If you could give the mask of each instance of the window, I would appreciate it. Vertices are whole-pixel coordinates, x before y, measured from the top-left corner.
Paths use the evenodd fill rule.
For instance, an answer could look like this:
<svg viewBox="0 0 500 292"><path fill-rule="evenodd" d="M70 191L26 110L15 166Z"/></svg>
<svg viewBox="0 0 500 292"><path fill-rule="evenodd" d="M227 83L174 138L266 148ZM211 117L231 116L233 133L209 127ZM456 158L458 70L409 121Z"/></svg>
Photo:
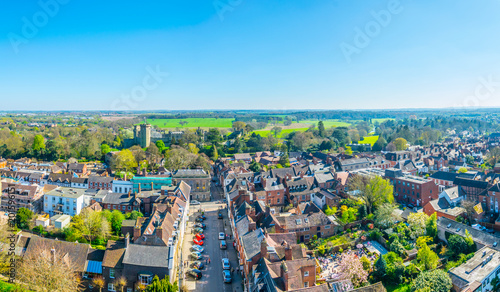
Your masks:
<svg viewBox="0 0 500 292"><path fill-rule="evenodd" d="M113 278L111 279L115 278L115 270L114 269L110 269L109 272L109 278Z"/></svg>
<svg viewBox="0 0 500 292"><path fill-rule="evenodd" d="M304 282L304 287L309 287L309 282Z"/></svg>
<svg viewBox="0 0 500 292"><path fill-rule="evenodd" d="M128 286L127 291L128 292L132 292L133 291L131 287L130 289Z"/></svg>
<svg viewBox="0 0 500 292"><path fill-rule="evenodd" d="M280 199L278 197L277 199L277 203L279 204L280 203Z"/></svg>
<svg viewBox="0 0 500 292"><path fill-rule="evenodd" d="M152 277L153 276L147 275L139 275L139 280L141 284L145 285L149 285L151 283Z"/></svg>
<svg viewBox="0 0 500 292"><path fill-rule="evenodd" d="M304 273L304 277L308 277L309 275L309 271L305 271Z"/></svg>
<svg viewBox="0 0 500 292"><path fill-rule="evenodd" d="M108 291L116 291L113 283L108 283Z"/></svg>
<svg viewBox="0 0 500 292"><path fill-rule="evenodd" d="M305 239L309 239L310 237L310 235L305 235Z"/></svg>
<svg viewBox="0 0 500 292"><path fill-rule="evenodd" d="M130 206L128 206L128 210L131 210L133 208Z"/></svg>
<svg viewBox="0 0 500 292"><path fill-rule="evenodd" d="M331 226L330 225L326 225L325 228L326 229L330 229Z"/></svg>

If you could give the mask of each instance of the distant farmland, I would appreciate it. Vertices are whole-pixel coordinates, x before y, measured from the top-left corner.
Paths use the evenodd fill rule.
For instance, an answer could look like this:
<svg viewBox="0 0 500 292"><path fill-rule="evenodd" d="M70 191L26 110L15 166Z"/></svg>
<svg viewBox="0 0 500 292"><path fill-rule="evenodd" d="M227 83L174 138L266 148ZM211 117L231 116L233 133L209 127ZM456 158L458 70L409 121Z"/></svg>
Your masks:
<svg viewBox="0 0 500 292"><path fill-rule="evenodd" d="M232 118L187 118L185 119L149 119L147 120L151 125L155 125L161 128L167 128L171 129L180 128L232 128L232 122L235 120ZM184 126L180 124L181 120L187 122Z"/></svg>
<svg viewBox="0 0 500 292"><path fill-rule="evenodd" d="M283 129L278 137L279 138L286 138L287 135L293 132L298 131L303 131L301 132L308 130L308 128L295 128L291 129ZM253 131L253 133L257 134L263 137L266 137L270 135L274 135L271 130L255 130L257 131Z"/></svg>
<svg viewBox="0 0 500 292"><path fill-rule="evenodd" d="M347 122L343 122L338 120L323 120L323 125L324 123L325 128L336 127L347 127L351 125L351 124ZM317 127L319 120L303 120L305 121L300 121L301 124L313 124Z"/></svg>
<svg viewBox="0 0 500 292"><path fill-rule="evenodd" d="M364 137L364 140L358 142L358 144L371 144L372 148L374 144L375 144L379 137L378 135L375 136L368 136Z"/></svg>

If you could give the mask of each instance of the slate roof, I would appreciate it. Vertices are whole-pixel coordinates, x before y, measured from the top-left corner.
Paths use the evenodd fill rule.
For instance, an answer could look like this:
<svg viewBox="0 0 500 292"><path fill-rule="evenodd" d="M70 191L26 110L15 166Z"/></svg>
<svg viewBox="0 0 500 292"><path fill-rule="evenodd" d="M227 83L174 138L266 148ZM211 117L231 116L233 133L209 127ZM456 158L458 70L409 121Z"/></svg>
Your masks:
<svg viewBox="0 0 500 292"><path fill-rule="evenodd" d="M263 231L259 228L255 230L247 233L241 236L240 235L241 239L244 250L246 260L250 260L254 257L259 254L261 249L261 245L260 245L262 241L265 237Z"/></svg>
<svg viewBox="0 0 500 292"><path fill-rule="evenodd" d="M123 264L127 264L139 266L150 267L168 267L169 247L159 246L154 246L134 244L129 244L125 251L123 259Z"/></svg>
<svg viewBox="0 0 500 292"><path fill-rule="evenodd" d="M454 181L457 175L457 173L448 172L442 171L438 171L431 175L430 178L434 179L450 181Z"/></svg>

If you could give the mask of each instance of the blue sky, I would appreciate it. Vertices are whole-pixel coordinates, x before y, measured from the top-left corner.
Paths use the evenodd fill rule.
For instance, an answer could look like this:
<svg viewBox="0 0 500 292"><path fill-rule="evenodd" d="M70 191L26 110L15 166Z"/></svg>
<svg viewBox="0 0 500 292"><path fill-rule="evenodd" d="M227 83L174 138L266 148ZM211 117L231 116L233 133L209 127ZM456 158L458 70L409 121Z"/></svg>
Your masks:
<svg viewBox="0 0 500 292"><path fill-rule="evenodd" d="M0 5L0 68L0 110L76 110L277 109L361 109L454 107L464 105L485 106L500 106L500 20L498 16L500 1L487 0L483 1L447 0L440 1L316 0L262 0L100 1L54 0L40 0L50 4L47 11L36 1L3 1ZM346 53L344 48L350 48L353 54Z"/></svg>

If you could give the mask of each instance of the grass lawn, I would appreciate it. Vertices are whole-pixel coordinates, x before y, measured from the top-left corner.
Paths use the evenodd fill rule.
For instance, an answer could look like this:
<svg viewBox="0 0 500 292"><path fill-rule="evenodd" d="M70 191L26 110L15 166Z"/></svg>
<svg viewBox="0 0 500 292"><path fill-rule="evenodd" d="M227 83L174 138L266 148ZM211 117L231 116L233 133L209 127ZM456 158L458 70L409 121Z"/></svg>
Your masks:
<svg viewBox="0 0 500 292"><path fill-rule="evenodd" d="M23 289L16 285L6 282L5 282L2 280L0 280L0 291L7 291L5 292L14 291L29 291L24 289Z"/></svg>
<svg viewBox="0 0 500 292"><path fill-rule="evenodd" d="M233 118L188 118L184 119L148 119L148 123L152 125L156 125L161 128L199 128L197 127L206 128L231 128L234 120ZM183 126L178 122L182 121L189 122Z"/></svg>
<svg viewBox="0 0 500 292"><path fill-rule="evenodd" d="M363 141L359 141L358 144L371 144L372 147L375 144L379 137L378 135L375 136L368 136L364 137L364 140Z"/></svg>
<svg viewBox="0 0 500 292"><path fill-rule="evenodd" d="M399 285L395 284L391 284L389 285L384 285L388 292L410 292L411 290L411 284L403 284Z"/></svg>
<svg viewBox="0 0 500 292"><path fill-rule="evenodd" d="M283 129L281 132L281 133L278 138L284 138L290 133L296 131L305 131L309 129L307 128L297 128L295 129ZM254 131L255 134L259 134L260 136L265 137L269 136L271 134L271 130L258 130Z"/></svg>
<svg viewBox="0 0 500 292"><path fill-rule="evenodd" d="M379 122L379 124L380 124L388 120L396 120L393 118L377 118L375 119L371 119L372 123Z"/></svg>
<svg viewBox="0 0 500 292"><path fill-rule="evenodd" d="M336 127L346 127L352 124L350 123L341 121L334 119L330 120L323 120L323 121L325 128ZM303 120L305 121L300 121L301 124L314 124L316 127L319 121L320 120Z"/></svg>

